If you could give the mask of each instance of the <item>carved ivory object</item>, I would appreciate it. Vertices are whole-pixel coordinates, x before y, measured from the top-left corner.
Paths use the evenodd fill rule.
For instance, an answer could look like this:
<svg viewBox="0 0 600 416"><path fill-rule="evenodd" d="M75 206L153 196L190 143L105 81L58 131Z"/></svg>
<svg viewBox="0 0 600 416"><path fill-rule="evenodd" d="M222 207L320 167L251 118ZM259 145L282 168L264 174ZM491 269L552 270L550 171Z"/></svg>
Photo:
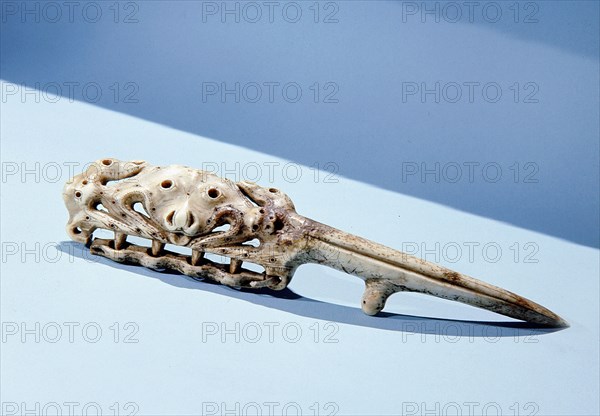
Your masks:
<svg viewBox="0 0 600 416"><path fill-rule="evenodd" d="M383 309L388 297L398 291L418 292L465 303L536 324L556 327L568 325L562 318L538 304L505 290L407 254L341 231L299 215L289 197L278 189L262 187L250 182L233 182L203 171L184 166L153 166L143 161L124 162L116 159L103 159L92 164L85 172L70 179L64 187L63 197L70 215L66 229L72 239L88 245L92 253L120 262L138 264L153 269L172 269L194 278L209 279L231 287L283 289L288 285L296 269L305 262L322 264L361 278L365 281L366 287L362 300L362 311L373 316ZM164 250L166 242L192 249L191 257ZM137 246L126 241L128 235L151 239L152 247ZM92 239L95 229L114 230L114 239ZM230 264L222 264L203 258L206 252L230 258ZM243 267L245 261L265 267L262 274ZM214 230L228 226L227 230Z"/></svg>

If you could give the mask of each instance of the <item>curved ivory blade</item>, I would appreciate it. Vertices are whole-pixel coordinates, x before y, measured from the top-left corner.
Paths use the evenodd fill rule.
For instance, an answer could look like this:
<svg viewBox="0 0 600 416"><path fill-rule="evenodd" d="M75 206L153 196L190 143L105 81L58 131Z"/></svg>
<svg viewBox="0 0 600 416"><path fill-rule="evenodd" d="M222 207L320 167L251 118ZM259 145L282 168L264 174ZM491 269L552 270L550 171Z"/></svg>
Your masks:
<svg viewBox="0 0 600 416"><path fill-rule="evenodd" d="M373 315L382 310L388 297L394 293L404 291L420 292L465 303L538 324L552 326L568 326L564 320L540 305L505 290L362 238L345 233L297 214L293 203L286 194L275 188L265 188L250 182L233 182L210 173L185 166L153 166L143 161L124 162L112 157L93 162L85 172L74 177L65 184L63 198L70 215L66 229L72 239L89 245L92 253L120 262L137 264L154 269L171 269L195 278L212 280L232 287L282 290L288 285L296 269L304 263L321 263L364 279L367 287L362 301L363 312ZM114 240L94 239L93 234L97 228L114 231ZM191 256L164 250L167 243L191 249ZM150 247L139 246L127 241L127 235L151 240ZM252 270L247 263L263 266L263 273ZM219 256L225 261L220 262L208 259L206 253Z"/></svg>
<svg viewBox="0 0 600 416"><path fill-rule="evenodd" d="M311 220L311 258L316 263L327 265L343 272L361 277L366 280L366 288L362 301L362 310L372 316L384 308L387 298L394 293L403 291L424 293L442 298L460 302L485 309L518 319L542 325L557 327L568 327L567 322L546 308L530 300L506 290L413 256Z"/></svg>

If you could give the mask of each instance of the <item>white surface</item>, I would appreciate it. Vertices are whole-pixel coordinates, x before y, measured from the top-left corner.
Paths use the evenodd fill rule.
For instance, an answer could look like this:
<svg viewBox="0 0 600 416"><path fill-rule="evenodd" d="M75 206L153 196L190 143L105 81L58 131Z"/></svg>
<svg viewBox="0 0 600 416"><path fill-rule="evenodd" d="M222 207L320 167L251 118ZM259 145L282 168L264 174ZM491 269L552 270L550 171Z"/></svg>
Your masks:
<svg viewBox="0 0 600 416"><path fill-rule="evenodd" d="M61 100L56 103L2 103L1 142L3 171L1 201L2 250L1 301L2 324L1 390L4 415L16 403L21 411L57 403L67 415L67 402L77 402L76 412L93 401L108 415L117 401L120 414L167 415L246 413L294 413L298 407L306 414L405 414L454 413L523 414L598 414L599 386L598 335L599 251L341 178L335 183L324 183L323 173L316 182L312 169L301 165L302 179L295 183L285 180L281 168L287 161L169 128L85 104ZM301 214L399 249L410 243L444 246L478 244L472 262L465 249L458 261L450 263L452 252L441 253L440 263L526 296L558 313L572 324L568 329L551 333L519 327L480 325L450 320L511 321L493 313L425 296L399 294L392 297L385 311L406 314L387 318L364 317L357 306L364 286L360 280L319 266L300 267L290 288L303 299L275 298L192 281L186 278L81 257L82 246L68 244L64 228L68 216L60 195L69 174L68 162L77 163L75 170L100 157L116 157L124 160L145 159L154 164L185 164L201 168L205 162L223 162L229 168L254 162L263 167L262 185L272 183L289 194ZM12 323L41 327L39 343L33 335L11 334ZM80 329L89 322L103 328L97 343L85 340ZM485 258L481 249L487 242L503 249L497 263ZM525 243L534 243L536 263L524 263ZM238 335L210 335L206 330L223 324ZM36 171L25 176L5 174L15 165ZM137 327L136 343L125 343L122 337ZM114 342L111 326L117 321L121 329L119 342ZM279 163L271 182L265 165L271 162ZM64 330L57 342L51 342L56 324ZM72 343L65 322L77 323ZM40 258L23 252L39 245ZM520 243L520 260L514 260L514 243ZM74 252L72 256L56 249L55 244ZM298 327L302 332L298 342L291 342ZM263 334L254 341L256 326ZM269 325L275 329L269 340Z"/></svg>

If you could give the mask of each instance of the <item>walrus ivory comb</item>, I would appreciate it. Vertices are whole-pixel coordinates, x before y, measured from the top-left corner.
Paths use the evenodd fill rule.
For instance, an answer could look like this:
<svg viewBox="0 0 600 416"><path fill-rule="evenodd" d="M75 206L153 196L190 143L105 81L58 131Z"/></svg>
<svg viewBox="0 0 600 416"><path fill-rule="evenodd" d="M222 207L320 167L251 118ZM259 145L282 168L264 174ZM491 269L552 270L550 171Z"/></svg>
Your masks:
<svg viewBox="0 0 600 416"><path fill-rule="evenodd" d="M143 161L124 162L116 159L104 159L92 163L85 172L70 179L64 187L63 197L70 216L66 229L72 239L88 245L92 253L119 262L138 264L149 268L174 270L197 279L207 279L236 288L268 288L279 291L288 285L296 269L303 263L322 264L361 278L365 281L366 287L362 300L362 311L373 316L382 310L388 297L397 292L418 292L465 303L539 325L556 327L569 326L562 318L538 304L503 289L357 236L352 235L299 215L289 197L279 190L244 181L236 183L207 172L184 166L153 166ZM190 248L192 254L188 256L164 250L167 243ZM143 247L127 242L127 236L135 236L152 240L152 247ZM114 230L114 240L92 238L96 229ZM205 252L229 258L229 264L222 264L205 258ZM243 268L246 261L264 267L262 273Z"/></svg>

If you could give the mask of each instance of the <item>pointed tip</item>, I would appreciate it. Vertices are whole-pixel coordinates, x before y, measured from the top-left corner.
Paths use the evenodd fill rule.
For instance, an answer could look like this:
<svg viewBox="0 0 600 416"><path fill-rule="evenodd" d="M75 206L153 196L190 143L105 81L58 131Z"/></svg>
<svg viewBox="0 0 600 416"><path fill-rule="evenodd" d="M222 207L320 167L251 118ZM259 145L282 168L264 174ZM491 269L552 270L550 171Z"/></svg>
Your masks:
<svg viewBox="0 0 600 416"><path fill-rule="evenodd" d="M527 319L527 321L537 323L546 327L551 328L567 328L571 325L564 319L558 315L545 308L540 305L534 304L536 306L529 311L534 312L537 316Z"/></svg>
<svg viewBox="0 0 600 416"><path fill-rule="evenodd" d="M556 327L557 328L569 328L570 326L570 324L564 319L558 316L557 317L558 319L556 320L552 326Z"/></svg>

